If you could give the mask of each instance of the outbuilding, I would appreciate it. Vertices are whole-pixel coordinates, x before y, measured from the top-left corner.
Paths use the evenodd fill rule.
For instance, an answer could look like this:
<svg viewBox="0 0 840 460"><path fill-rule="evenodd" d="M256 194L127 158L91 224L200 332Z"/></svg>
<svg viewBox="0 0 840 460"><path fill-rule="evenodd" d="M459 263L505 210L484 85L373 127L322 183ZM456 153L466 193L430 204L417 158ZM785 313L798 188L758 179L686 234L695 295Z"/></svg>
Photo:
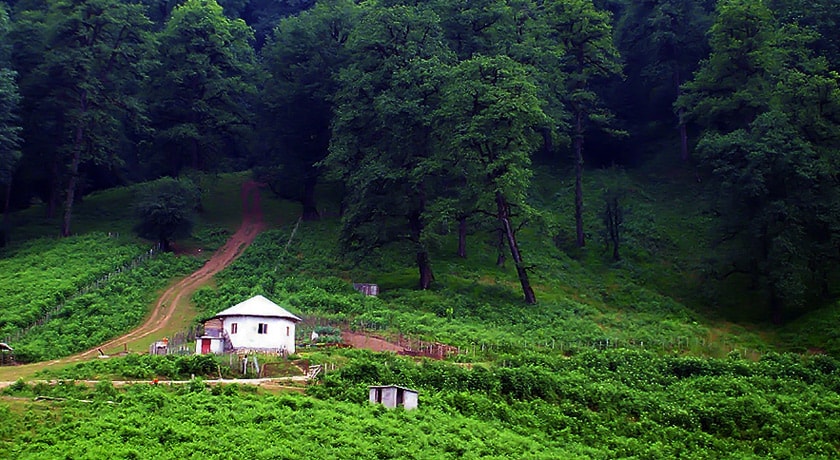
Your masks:
<svg viewBox="0 0 840 460"><path fill-rule="evenodd" d="M13 352L14 354L14 349L6 343L0 342L0 365L6 365L14 363Z"/></svg>
<svg viewBox="0 0 840 460"><path fill-rule="evenodd" d="M267 353L290 354L295 353L295 326L301 319L262 295L258 295L222 311L204 323L204 334L196 339L196 354L222 353L227 351L246 353L252 352Z"/></svg>
<svg viewBox="0 0 840 460"><path fill-rule="evenodd" d="M387 385L385 386L370 386L369 401L373 403L381 404L388 408L395 408L399 406L407 410L416 409L418 404L418 391L394 385Z"/></svg>

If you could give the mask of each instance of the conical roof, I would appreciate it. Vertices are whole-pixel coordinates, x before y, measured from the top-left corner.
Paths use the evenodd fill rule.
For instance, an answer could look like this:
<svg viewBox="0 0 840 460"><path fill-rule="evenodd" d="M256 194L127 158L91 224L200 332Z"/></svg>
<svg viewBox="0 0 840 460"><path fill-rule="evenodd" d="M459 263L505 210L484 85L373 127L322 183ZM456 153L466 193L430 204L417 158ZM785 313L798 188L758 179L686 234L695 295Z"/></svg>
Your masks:
<svg viewBox="0 0 840 460"><path fill-rule="evenodd" d="M249 316L266 317L285 318L298 323L301 319L273 302L262 295L258 295L220 312L214 317L241 316Z"/></svg>

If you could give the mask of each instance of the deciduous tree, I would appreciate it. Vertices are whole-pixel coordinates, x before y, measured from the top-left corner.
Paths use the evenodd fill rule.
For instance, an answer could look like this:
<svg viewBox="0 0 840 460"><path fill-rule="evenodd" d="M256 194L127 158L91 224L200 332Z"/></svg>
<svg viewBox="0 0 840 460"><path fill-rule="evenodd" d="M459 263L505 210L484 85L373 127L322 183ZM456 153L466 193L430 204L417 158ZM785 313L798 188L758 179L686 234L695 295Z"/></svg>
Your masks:
<svg viewBox="0 0 840 460"><path fill-rule="evenodd" d="M200 203L200 194L198 189L189 179L183 178L178 180L166 177L143 185L138 195L139 199L135 204L135 209L139 222L135 229L141 237L157 240L164 252L170 250L172 238L185 237L190 235L195 219L195 212Z"/></svg>
<svg viewBox="0 0 840 460"><path fill-rule="evenodd" d="M538 149L542 140L538 131L549 122L537 94L537 86L524 66L505 56L492 57L476 56L455 66L448 76L443 92L443 101L437 113L437 133L446 152L447 161L440 163L445 169L463 174L467 181L461 186L466 196L477 199L474 205L477 209L493 203L498 222L516 268L526 302L531 304L536 303L536 297L530 284L525 263L516 238L517 226L513 219L512 207L527 210L525 199L531 174L530 155Z"/></svg>
<svg viewBox="0 0 840 460"><path fill-rule="evenodd" d="M189 0L176 8L159 36L159 66L153 71L148 88L152 115L162 158L158 158L163 170L175 176L184 168L205 170L221 162L223 156L233 156L241 141L249 134L251 126L251 98L255 93L255 55L250 43L253 39L253 32L241 19L231 20L224 15L221 6L214 0Z"/></svg>

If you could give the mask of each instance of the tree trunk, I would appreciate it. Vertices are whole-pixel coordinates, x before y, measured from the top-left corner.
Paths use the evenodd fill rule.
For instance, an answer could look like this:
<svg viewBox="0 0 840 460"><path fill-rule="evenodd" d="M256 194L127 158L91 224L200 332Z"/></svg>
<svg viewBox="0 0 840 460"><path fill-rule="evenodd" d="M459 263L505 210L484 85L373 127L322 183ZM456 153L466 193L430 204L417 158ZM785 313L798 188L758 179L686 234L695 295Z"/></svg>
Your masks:
<svg viewBox="0 0 840 460"><path fill-rule="evenodd" d="M4 200L4 213L3 211L4 216L3 221L4 221L4 225L8 223L10 215L10 204L11 200L10 200L12 188L12 180L10 179L6 187L6 192Z"/></svg>
<svg viewBox="0 0 840 460"><path fill-rule="evenodd" d="M551 129L546 127L542 129L543 145L543 152L546 157L548 157L554 152L554 148Z"/></svg>
<svg viewBox="0 0 840 460"><path fill-rule="evenodd" d="M422 217L426 202L425 195L422 184L419 186L420 192L418 198L418 208L410 213L408 217L411 241L416 245L416 260L419 272L419 285L420 289L425 290L429 289L434 279L429 255L427 249L422 243L422 235L424 228L424 224Z"/></svg>
<svg viewBox="0 0 840 460"><path fill-rule="evenodd" d="M190 143L190 151L192 167L194 169L199 172L201 169L200 149L198 139L192 139Z"/></svg>
<svg viewBox="0 0 840 460"><path fill-rule="evenodd" d="M771 315L772 321L774 325L781 325L783 321L783 315L782 302L778 295L777 295L775 287L771 286L770 289L770 305Z"/></svg>
<svg viewBox="0 0 840 460"><path fill-rule="evenodd" d="M584 139L583 134L583 113L579 111L576 118L576 130L574 142L575 156L575 171L576 175L575 190L575 210L576 232L576 242L578 247L585 247L585 239L582 216L583 208L582 176L583 172L583 154L582 152Z"/></svg>
<svg viewBox="0 0 840 460"><path fill-rule="evenodd" d="M536 304L536 299L535 294L531 286L518 246L513 228L510 222L509 204L507 203L506 199L501 193L497 192L496 197L498 216L512 256L523 291L526 303L531 304Z"/></svg>
<svg viewBox="0 0 840 460"><path fill-rule="evenodd" d="M58 162L54 157L51 169L51 178L49 184L50 189L49 192L49 196L46 208L46 216L49 220L56 216L56 210L58 206L60 183L60 176Z"/></svg>
<svg viewBox="0 0 840 460"><path fill-rule="evenodd" d="M78 172L81 159L81 147L80 145L75 149L71 167L70 175L66 191L66 195L63 222L61 231L61 235L65 237L70 236L70 224L72 216L72 211L78 180ZM80 137L81 128L77 128L77 138Z"/></svg>
<svg viewBox="0 0 840 460"><path fill-rule="evenodd" d="M317 205L315 193L315 189L317 182L317 177L308 177L304 179L304 186L303 193L301 197L302 208L302 217L304 221L315 221L320 220L320 215L317 209Z"/></svg>
<svg viewBox="0 0 840 460"><path fill-rule="evenodd" d="M417 251L416 258L420 275L419 284L420 289L425 290L430 288L434 278L428 253L429 252L424 249Z"/></svg>
<svg viewBox="0 0 840 460"><path fill-rule="evenodd" d="M12 187L12 180L10 179L6 186L4 201L3 221L2 226L0 229L0 247L5 247L9 240L10 226L10 199Z"/></svg>
<svg viewBox="0 0 840 460"><path fill-rule="evenodd" d="M497 256L496 267L504 267L506 260L504 249L505 243L505 239L504 230L500 227L497 232Z"/></svg>
<svg viewBox="0 0 840 460"><path fill-rule="evenodd" d="M463 258L467 258L466 251L466 246L467 224L467 216L461 216L459 220L459 224L458 237L459 235L457 253L458 257Z"/></svg>
<svg viewBox="0 0 840 460"><path fill-rule="evenodd" d="M81 161L84 138L84 129L82 120L77 120L74 143L73 156L71 164L70 175L66 191L64 215L61 234L64 237L70 236L70 224L72 216L72 212L78 180L79 170ZM82 91L80 97L80 111L82 115L87 114L87 91Z"/></svg>
<svg viewBox="0 0 840 460"><path fill-rule="evenodd" d="M689 157L688 144L688 138L685 120L685 109L680 107L677 111L678 127L680 138L680 153L682 161L688 161ZM677 99L681 96L682 92L681 83L682 85L679 69L676 69L673 76Z"/></svg>
<svg viewBox="0 0 840 460"><path fill-rule="evenodd" d="M679 124L680 144L681 157L682 161L688 161L689 159L688 138L686 125L684 121L684 109L678 109Z"/></svg>

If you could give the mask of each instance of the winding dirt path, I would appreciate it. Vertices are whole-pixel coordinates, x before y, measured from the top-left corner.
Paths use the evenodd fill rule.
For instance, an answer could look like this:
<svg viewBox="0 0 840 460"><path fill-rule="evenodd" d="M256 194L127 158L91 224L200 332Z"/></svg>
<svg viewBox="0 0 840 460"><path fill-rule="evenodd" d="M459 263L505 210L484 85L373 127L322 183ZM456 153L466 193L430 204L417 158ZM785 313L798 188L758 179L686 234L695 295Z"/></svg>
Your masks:
<svg viewBox="0 0 840 460"><path fill-rule="evenodd" d="M239 228L221 248L216 251L200 269L167 288L159 298L147 319L138 328L87 351L56 360L11 367L4 369L21 374L30 375L38 370L54 365L71 363L89 359L99 354L99 349L108 350L133 342L166 329L175 318L176 307L183 299L187 299L202 285L207 283L211 278L233 262L254 240L258 234L266 228L260 204L260 184L250 181L243 184L242 194L243 221Z"/></svg>

